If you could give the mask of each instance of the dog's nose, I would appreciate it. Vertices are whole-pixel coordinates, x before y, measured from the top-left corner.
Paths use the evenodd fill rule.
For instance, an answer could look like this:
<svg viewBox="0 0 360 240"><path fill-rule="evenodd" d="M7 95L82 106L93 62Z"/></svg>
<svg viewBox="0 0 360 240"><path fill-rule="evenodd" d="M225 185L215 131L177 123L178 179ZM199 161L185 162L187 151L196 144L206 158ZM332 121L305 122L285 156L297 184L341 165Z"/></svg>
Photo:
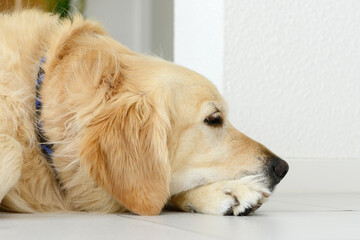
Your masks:
<svg viewBox="0 0 360 240"><path fill-rule="evenodd" d="M283 160L276 156L275 156L271 158L269 162L269 173L273 179L275 184L279 183L285 176L287 173L289 169L289 166L287 162Z"/></svg>

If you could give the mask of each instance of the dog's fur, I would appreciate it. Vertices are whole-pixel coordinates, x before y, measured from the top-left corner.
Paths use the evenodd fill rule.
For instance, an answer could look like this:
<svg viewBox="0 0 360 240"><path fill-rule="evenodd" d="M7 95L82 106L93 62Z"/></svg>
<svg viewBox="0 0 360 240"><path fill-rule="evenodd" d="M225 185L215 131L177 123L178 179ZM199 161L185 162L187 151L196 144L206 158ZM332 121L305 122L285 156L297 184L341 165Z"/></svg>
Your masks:
<svg viewBox="0 0 360 240"><path fill-rule="evenodd" d="M33 10L0 15L0 196L1 206L5 211L26 212L50 212L73 211L112 212L131 211L138 214L151 215L158 214L169 200L181 210L215 214L243 214L251 208L255 209L268 197L275 185L269 176L268 167L275 155L260 144L250 139L235 129L228 121L226 104L214 86L203 77L187 69L157 58L135 53L109 37L98 24L75 16L73 20L59 20L57 16ZM59 176L56 176L41 151L36 131L35 97L36 93L35 87L40 60L44 55L47 61L44 66L45 78L40 93L42 100L41 120L46 137L54 146L53 161Z"/></svg>

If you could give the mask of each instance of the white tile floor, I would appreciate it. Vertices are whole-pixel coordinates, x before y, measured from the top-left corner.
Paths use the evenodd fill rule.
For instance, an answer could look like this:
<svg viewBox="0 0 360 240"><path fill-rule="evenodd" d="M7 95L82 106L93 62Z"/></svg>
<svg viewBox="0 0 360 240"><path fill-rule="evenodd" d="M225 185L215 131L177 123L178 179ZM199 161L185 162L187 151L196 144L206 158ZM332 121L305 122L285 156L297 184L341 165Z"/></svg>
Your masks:
<svg viewBox="0 0 360 240"><path fill-rule="evenodd" d="M161 216L149 217L144 217L127 214L116 214L102 215L81 213L77 214L16 214L0 213L0 240L15 239L85 239L89 240L94 239L170 239L174 240L179 239L245 239L256 240L261 239L292 240L299 239L303 240L310 239L337 239L341 240L348 239L360 239L360 193L354 194L276 194L252 216L243 217L215 216L176 212L164 212Z"/></svg>

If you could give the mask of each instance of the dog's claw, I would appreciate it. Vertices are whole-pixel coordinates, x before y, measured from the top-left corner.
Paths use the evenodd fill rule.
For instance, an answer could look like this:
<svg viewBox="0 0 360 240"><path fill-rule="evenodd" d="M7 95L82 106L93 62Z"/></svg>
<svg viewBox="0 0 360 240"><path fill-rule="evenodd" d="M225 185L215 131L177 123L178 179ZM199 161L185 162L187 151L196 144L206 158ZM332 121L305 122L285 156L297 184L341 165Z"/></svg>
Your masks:
<svg viewBox="0 0 360 240"><path fill-rule="evenodd" d="M250 214L252 212L253 208L251 207L246 209L245 210L245 211L240 213L238 216L246 216Z"/></svg>

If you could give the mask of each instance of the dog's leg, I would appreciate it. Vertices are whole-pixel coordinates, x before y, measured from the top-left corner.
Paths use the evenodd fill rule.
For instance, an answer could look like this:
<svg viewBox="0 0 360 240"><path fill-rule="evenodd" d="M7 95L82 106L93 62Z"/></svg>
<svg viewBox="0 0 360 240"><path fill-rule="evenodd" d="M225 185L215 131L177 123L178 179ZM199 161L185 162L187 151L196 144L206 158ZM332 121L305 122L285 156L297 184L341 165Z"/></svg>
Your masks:
<svg viewBox="0 0 360 240"><path fill-rule="evenodd" d="M0 203L10 189L16 184L19 179L21 174L21 170L23 162L22 155L22 148L19 142L14 139L14 138L4 134L0 134Z"/></svg>
<svg viewBox="0 0 360 240"><path fill-rule="evenodd" d="M255 177L246 177L242 179L218 182L202 186L177 195L173 196L171 200L172 204L185 211L191 212L195 212L218 215L246 215L260 207L264 200L269 196L270 192L260 180Z"/></svg>

